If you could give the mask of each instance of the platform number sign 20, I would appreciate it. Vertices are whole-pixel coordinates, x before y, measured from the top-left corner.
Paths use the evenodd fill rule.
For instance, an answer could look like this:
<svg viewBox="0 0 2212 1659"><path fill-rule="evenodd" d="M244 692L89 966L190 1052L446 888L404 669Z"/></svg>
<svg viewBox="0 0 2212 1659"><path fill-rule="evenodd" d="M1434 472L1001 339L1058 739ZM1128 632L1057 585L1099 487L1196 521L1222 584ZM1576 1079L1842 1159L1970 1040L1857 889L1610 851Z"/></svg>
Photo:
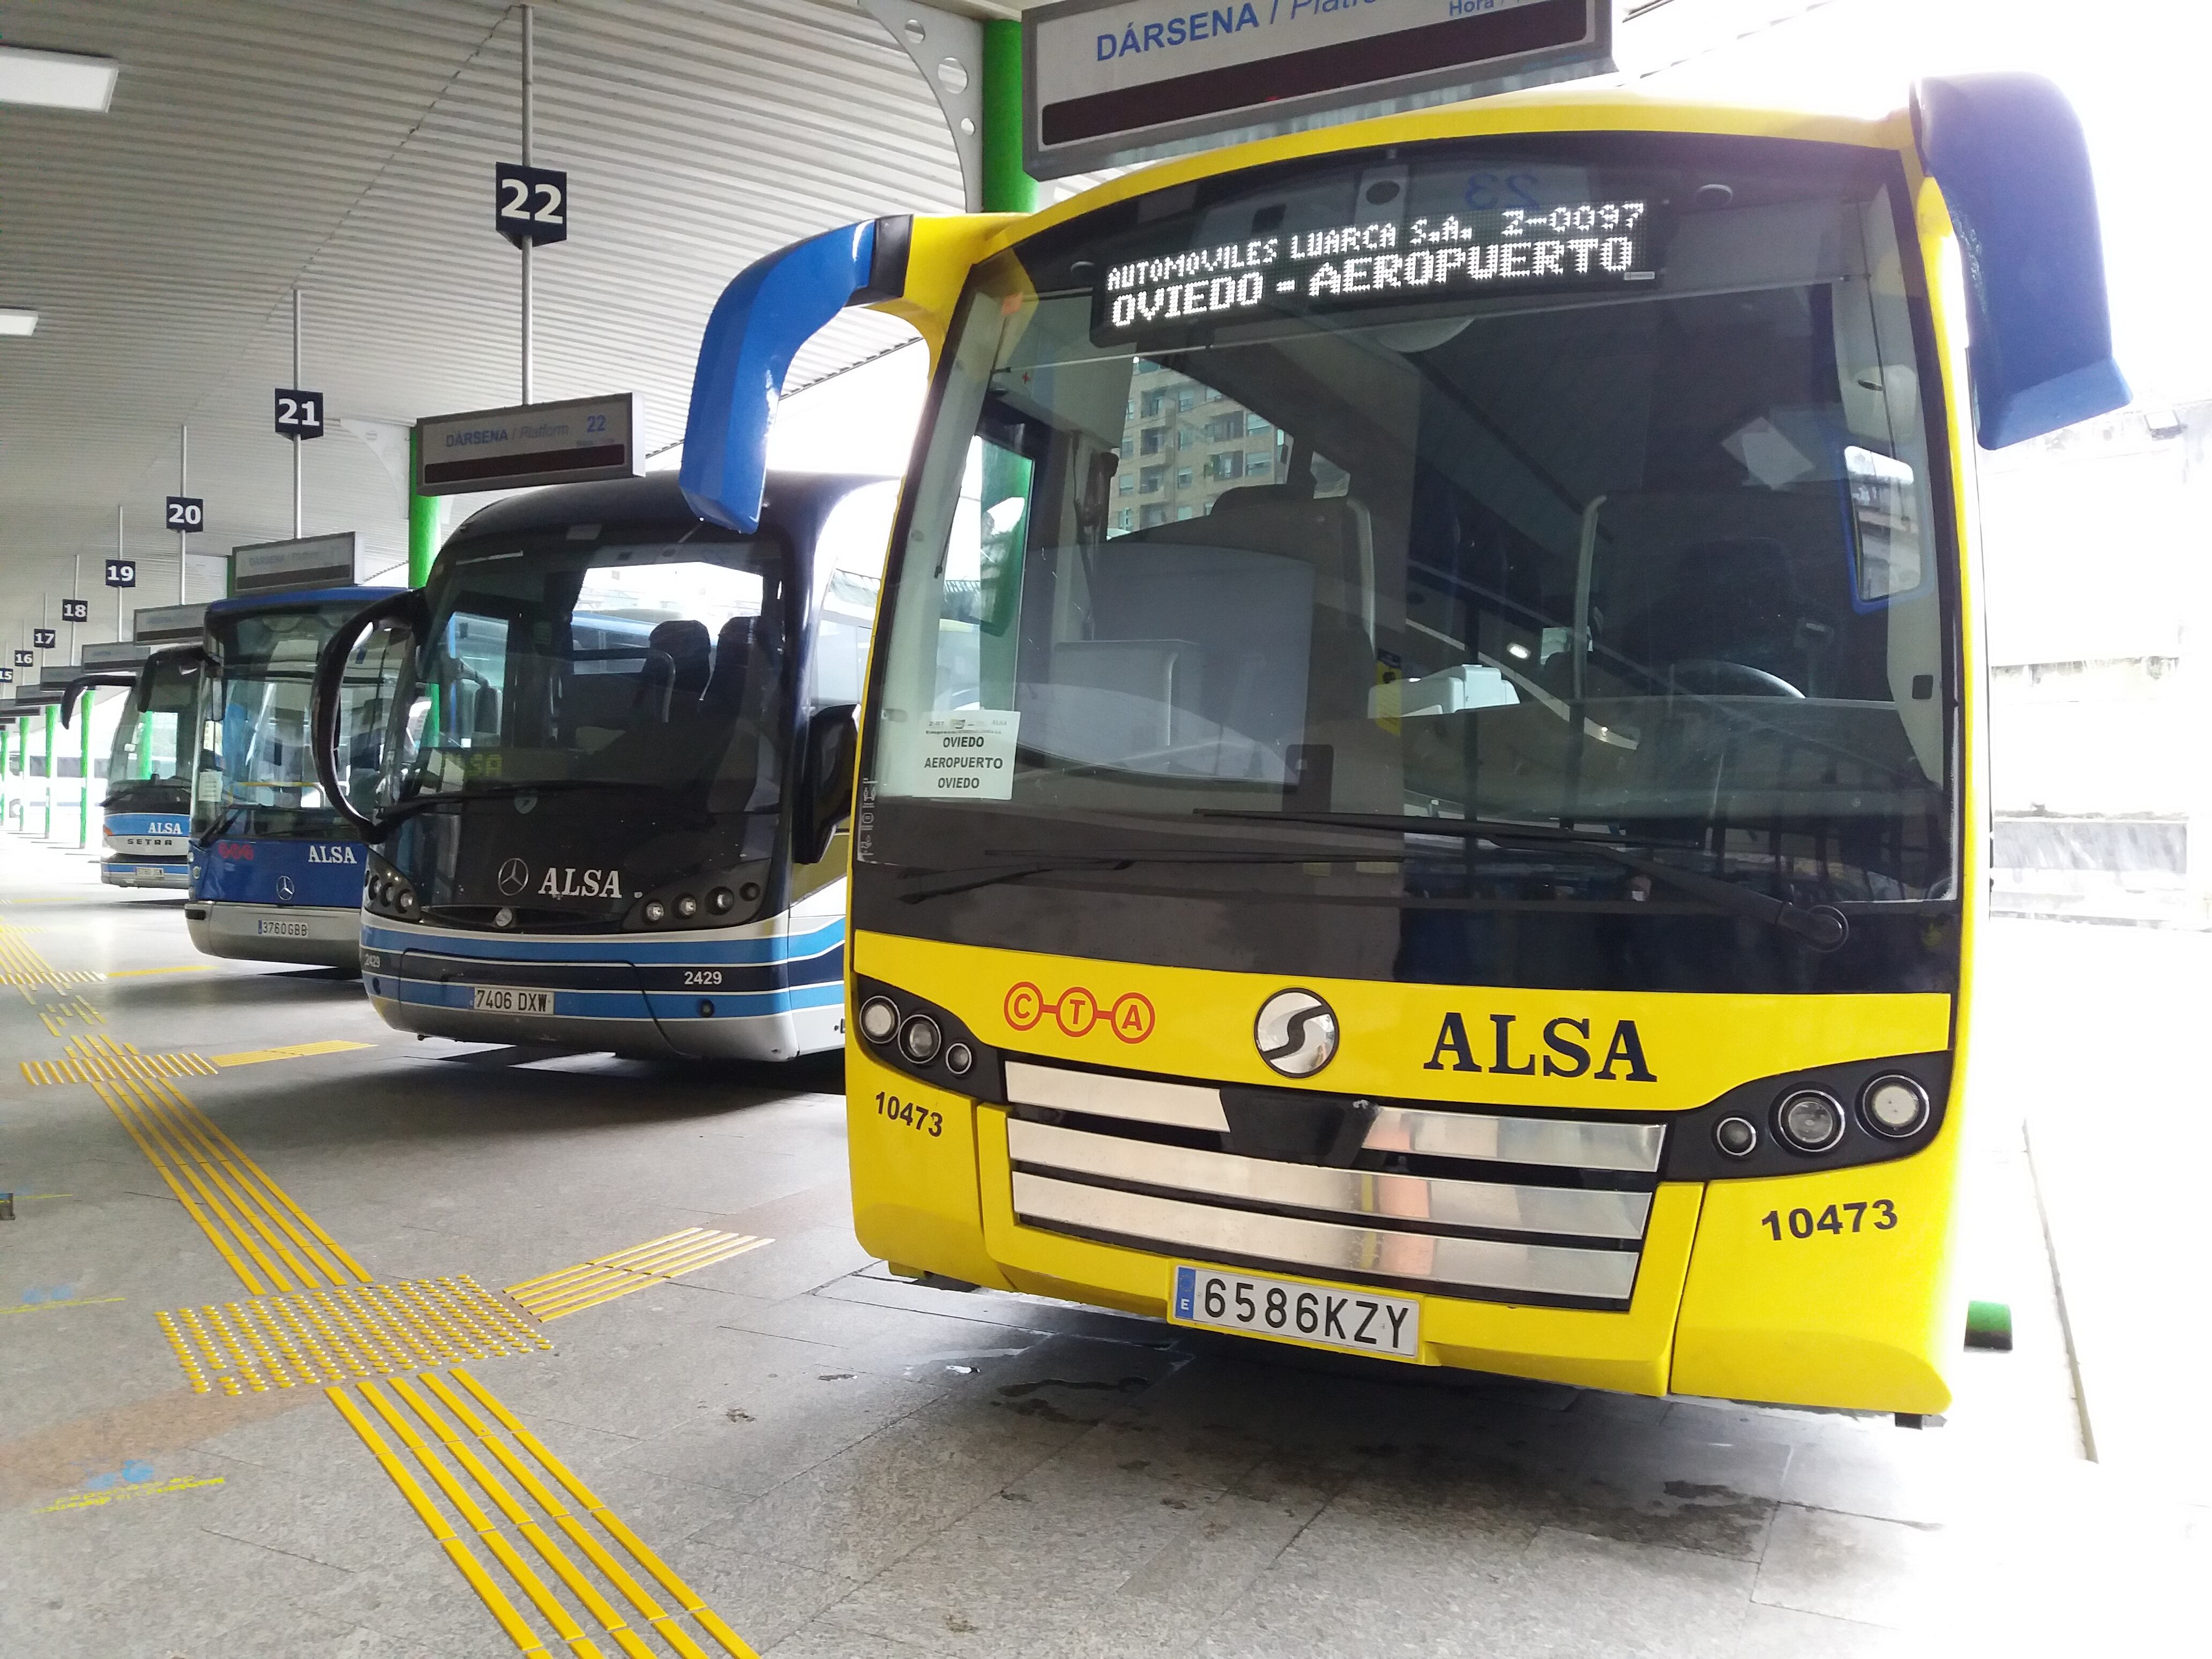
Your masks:
<svg viewBox="0 0 2212 1659"><path fill-rule="evenodd" d="M62 620L65 623L78 623L89 621L89 602L84 599L71 598L64 599L62 603Z"/></svg>
<svg viewBox="0 0 2212 1659"><path fill-rule="evenodd" d="M109 559L105 562L105 585L109 587L120 589L136 587L136 562L121 559Z"/></svg>
<svg viewBox="0 0 2212 1659"><path fill-rule="evenodd" d="M514 163L496 163L495 228L514 246L550 244L564 240L568 234L568 189L566 171L532 167Z"/></svg>
<svg viewBox="0 0 2212 1659"><path fill-rule="evenodd" d="M165 498L164 527L169 530L187 532L198 532L204 528L204 504L203 499L172 495Z"/></svg>
<svg viewBox="0 0 2212 1659"><path fill-rule="evenodd" d="M311 440L324 435L324 398L319 391L279 387L274 392L273 421L275 433L282 437Z"/></svg>

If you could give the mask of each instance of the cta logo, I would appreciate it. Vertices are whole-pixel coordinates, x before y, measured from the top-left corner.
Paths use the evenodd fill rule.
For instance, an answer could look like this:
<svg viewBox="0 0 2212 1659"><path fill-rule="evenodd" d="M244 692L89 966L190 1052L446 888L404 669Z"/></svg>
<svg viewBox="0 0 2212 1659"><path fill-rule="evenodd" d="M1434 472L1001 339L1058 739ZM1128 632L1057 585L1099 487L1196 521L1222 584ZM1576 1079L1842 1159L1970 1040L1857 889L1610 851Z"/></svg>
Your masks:
<svg viewBox="0 0 2212 1659"><path fill-rule="evenodd" d="M1288 989L1272 995L1261 1006L1255 1019L1255 1041L1263 1061L1280 1074L1298 1079L1313 1075L1329 1064L1339 1047L1340 1028L1333 1010L1316 994L1302 989Z"/></svg>
<svg viewBox="0 0 2212 1659"><path fill-rule="evenodd" d="M1658 1080L1649 1066L1636 1022L1626 1018L1615 1022L1599 1067L1592 1073L1593 1051L1596 1045L1589 1019L1562 1016L1544 1022L1540 1035L1545 1051L1540 1057L1526 1036L1516 1036L1515 1014L1488 1014L1491 1027L1488 1067L1476 1061L1468 1020L1456 1012L1446 1012L1425 1069L1529 1076L1537 1074L1540 1059L1544 1077L1577 1078L1588 1074L1600 1079L1646 1083Z"/></svg>
<svg viewBox="0 0 2212 1659"><path fill-rule="evenodd" d="M1073 986L1049 1000L1037 985L1026 981L1015 984L1006 994L1003 1012L1007 1024L1016 1031L1031 1030L1049 1013L1064 1036L1081 1038L1103 1024L1117 1039L1134 1045L1150 1036L1156 1023L1155 1009L1146 997L1134 991L1121 993L1109 1006L1087 988Z"/></svg>
<svg viewBox="0 0 2212 1659"><path fill-rule="evenodd" d="M356 848L349 844L310 845L307 850L307 862L311 865L331 866L336 865L358 866L360 862Z"/></svg>

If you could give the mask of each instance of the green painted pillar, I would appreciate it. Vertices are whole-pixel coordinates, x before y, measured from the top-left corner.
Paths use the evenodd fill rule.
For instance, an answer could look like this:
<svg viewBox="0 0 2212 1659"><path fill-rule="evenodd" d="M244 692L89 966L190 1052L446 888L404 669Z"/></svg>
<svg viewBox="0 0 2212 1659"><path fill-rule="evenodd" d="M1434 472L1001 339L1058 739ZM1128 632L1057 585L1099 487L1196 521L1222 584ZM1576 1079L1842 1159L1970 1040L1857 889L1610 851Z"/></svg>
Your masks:
<svg viewBox="0 0 2212 1659"><path fill-rule="evenodd" d="M983 210L988 212L1034 212L1037 207L1039 185L1023 168L1022 26L1016 21L994 20L983 22L982 133Z"/></svg>
<svg viewBox="0 0 2212 1659"><path fill-rule="evenodd" d="M41 835L43 839L51 839L54 832L53 822L56 740L58 720L58 705L48 704L44 710L45 815Z"/></svg>
<svg viewBox="0 0 2212 1659"><path fill-rule="evenodd" d="M12 791L10 767L15 753L14 745L17 720L0 720L0 830L4 830L7 823L7 801Z"/></svg>
<svg viewBox="0 0 2212 1659"><path fill-rule="evenodd" d="M149 780L153 775L154 715L149 712L141 714L139 738L134 768L134 778L138 781Z"/></svg>
<svg viewBox="0 0 2212 1659"><path fill-rule="evenodd" d="M92 732L94 694L88 690L82 695L77 718L80 732L81 762L80 769L82 788L79 815L79 848L88 848L90 843L91 802L94 791L94 746Z"/></svg>
<svg viewBox="0 0 2212 1659"><path fill-rule="evenodd" d="M413 483L419 471L420 428L410 433L410 463L409 483L409 586L418 588L425 585L436 553L441 498L417 495Z"/></svg>

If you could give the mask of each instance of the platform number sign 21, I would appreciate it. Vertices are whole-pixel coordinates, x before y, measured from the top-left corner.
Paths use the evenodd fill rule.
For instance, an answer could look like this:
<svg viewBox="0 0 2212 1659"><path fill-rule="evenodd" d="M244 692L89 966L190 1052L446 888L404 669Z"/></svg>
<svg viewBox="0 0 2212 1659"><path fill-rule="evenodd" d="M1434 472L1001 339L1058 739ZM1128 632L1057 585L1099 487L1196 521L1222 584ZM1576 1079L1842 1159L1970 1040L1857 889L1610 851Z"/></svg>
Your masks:
<svg viewBox="0 0 2212 1659"><path fill-rule="evenodd" d="M204 504L203 499L172 495L165 498L164 528L184 532L198 532L204 528Z"/></svg>
<svg viewBox="0 0 2212 1659"><path fill-rule="evenodd" d="M105 585L109 587L121 589L136 587L136 568L134 561L121 559L109 559L105 562Z"/></svg>
<svg viewBox="0 0 2212 1659"><path fill-rule="evenodd" d="M78 623L89 621L89 602L84 599L71 598L64 599L62 603L62 620L65 623Z"/></svg>
<svg viewBox="0 0 2212 1659"><path fill-rule="evenodd" d="M281 437L310 440L324 436L324 398L319 391L279 387L274 392L273 421L275 433Z"/></svg>
<svg viewBox="0 0 2212 1659"><path fill-rule="evenodd" d="M496 163L495 228L514 246L550 244L565 240L568 235L568 188L566 171L532 167L514 163Z"/></svg>

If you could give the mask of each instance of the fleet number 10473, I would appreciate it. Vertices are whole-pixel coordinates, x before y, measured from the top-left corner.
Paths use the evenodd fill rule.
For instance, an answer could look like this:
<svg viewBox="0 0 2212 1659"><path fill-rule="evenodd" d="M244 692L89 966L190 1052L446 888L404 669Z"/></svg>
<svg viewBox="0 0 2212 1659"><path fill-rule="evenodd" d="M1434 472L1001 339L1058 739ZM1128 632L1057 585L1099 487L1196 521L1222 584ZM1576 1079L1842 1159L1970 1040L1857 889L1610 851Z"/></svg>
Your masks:
<svg viewBox="0 0 2212 1659"><path fill-rule="evenodd" d="M1840 1236L1866 1231L1885 1231L1895 1229L1899 1221L1894 1202L1885 1198L1870 1200L1830 1204L1818 1212L1802 1206L1785 1212L1773 1209L1760 1218L1759 1224L1768 1229L1772 1242L1781 1242L1785 1237L1808 1241L1821 1232Z"/></svg>

